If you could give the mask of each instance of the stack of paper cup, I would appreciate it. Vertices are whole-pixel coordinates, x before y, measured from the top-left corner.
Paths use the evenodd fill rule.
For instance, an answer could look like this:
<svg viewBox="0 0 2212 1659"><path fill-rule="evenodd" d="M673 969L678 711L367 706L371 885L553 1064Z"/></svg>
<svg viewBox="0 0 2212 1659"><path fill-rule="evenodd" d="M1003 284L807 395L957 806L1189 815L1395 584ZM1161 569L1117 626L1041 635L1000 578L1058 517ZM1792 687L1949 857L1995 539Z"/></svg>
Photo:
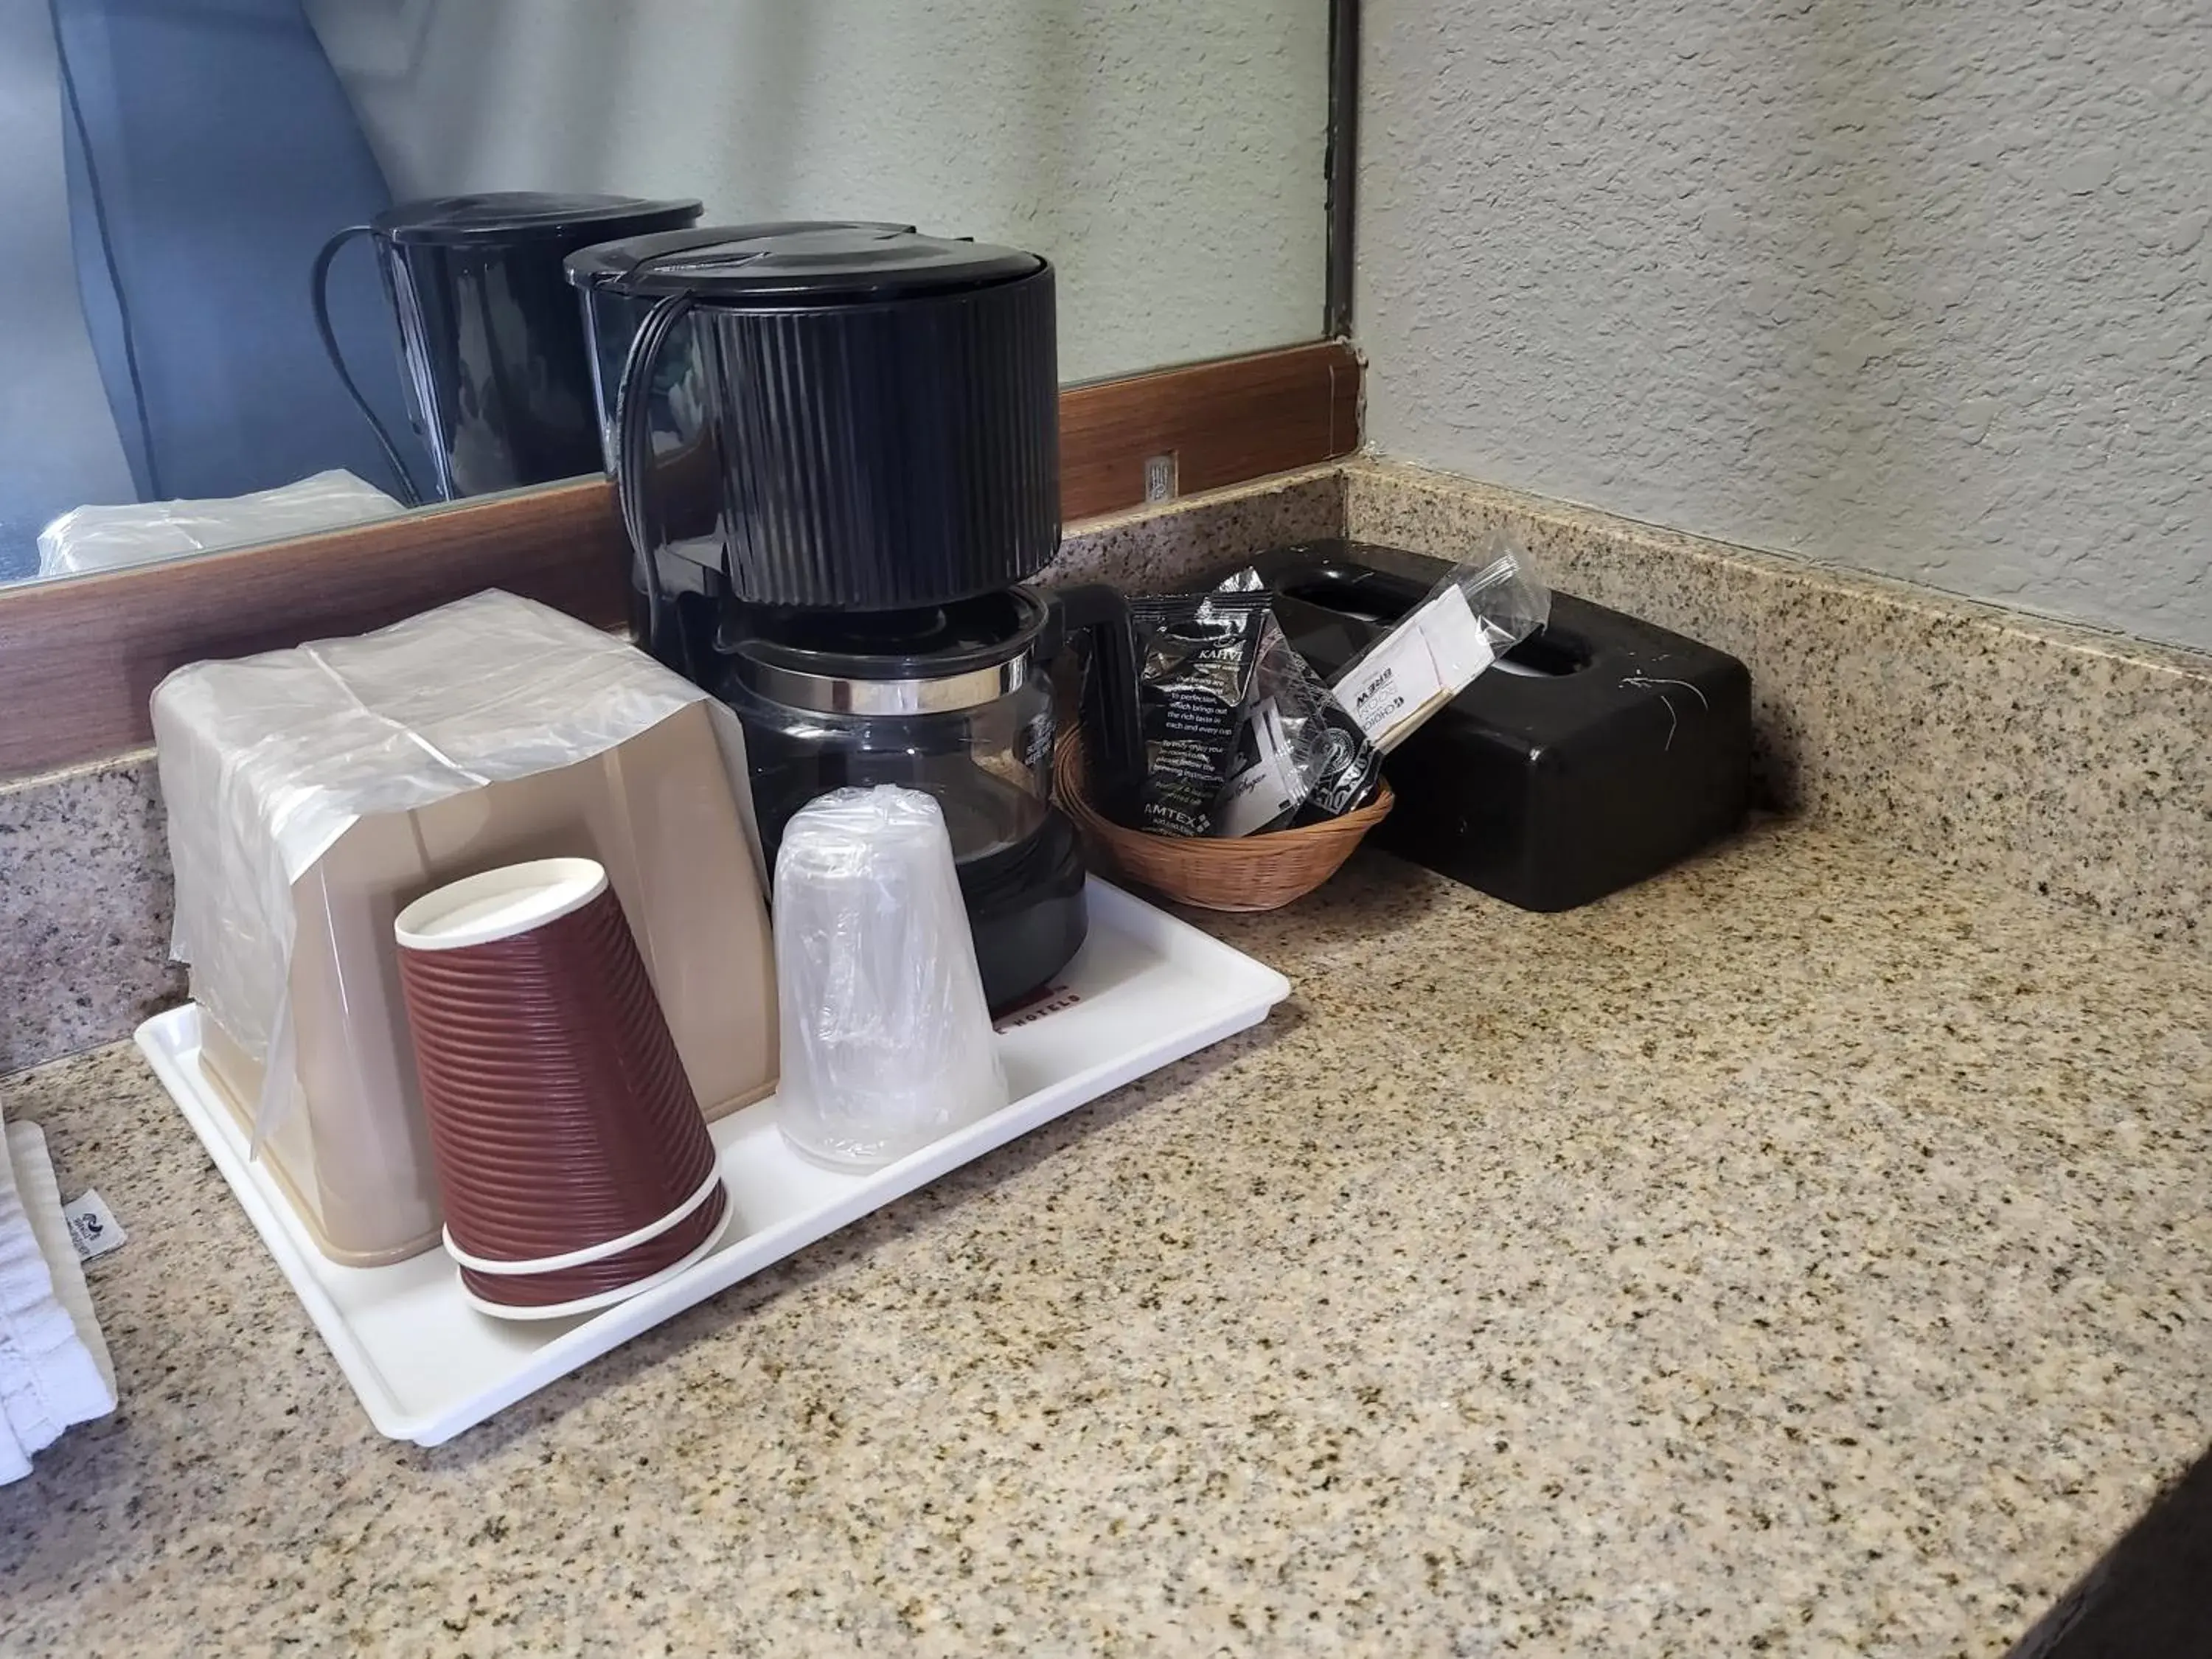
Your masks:
<svg viewBox="0 0 2212 1659"><path fill-rule="evenodd" d="M470 1301L487 1313L542 1319L591 1311L670 1278L714 1248L728 1215L715 1152L623 913L601 866L588 859L563 857L507 866L453 882L410 904L394 921L401 977L446 1220L444 1239Z"/></svg>
<svg viewBox="0 0 2212 1659"><path fill-rule="evenodd" d="M920 791L884 787L832 792L800 810L785 829L775 873L774 919L781 1025L779 1120L784 1135L804 1155L833 1165L868 1167L890 1162L1006 1104L1007 1094L946 829L937 800Z"/></svg>

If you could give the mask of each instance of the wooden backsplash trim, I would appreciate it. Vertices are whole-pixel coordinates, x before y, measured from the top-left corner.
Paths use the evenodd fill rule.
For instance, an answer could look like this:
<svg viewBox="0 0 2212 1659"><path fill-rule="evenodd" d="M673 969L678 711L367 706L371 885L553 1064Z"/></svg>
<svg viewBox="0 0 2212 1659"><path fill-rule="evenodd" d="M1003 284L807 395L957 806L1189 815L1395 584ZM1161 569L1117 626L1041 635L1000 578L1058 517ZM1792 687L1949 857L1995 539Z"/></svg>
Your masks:
<svg viewBox="0 0 2212 1659"><path fill-rule="evenodd" d="M1061 483L1064 516L1072 520L1125 509L1144 502L1146 462L1163 453L1176 458L1178 494L1194 494L1348 455L1359 445L1360 363L1348 344L1327 342L1069 389L1061 397Z"/></svg>
<svg viewBox="0 0 2212 1659"><path fill-rule="evenodd" d="M486 587L501 586L609 627L625 618L628 551L605 480L589 478L285 541L133 569L0 590L0 779L100 757L149 741L148 696L162 677L179 665L365 631ZM1061 395L1062 514L1072 521L1141 505L1148 458L1174 456L1180 494L1193 494L1342 457L1358 445L1360 366L1348 345L1330 341L1066 389Z"/></svg>

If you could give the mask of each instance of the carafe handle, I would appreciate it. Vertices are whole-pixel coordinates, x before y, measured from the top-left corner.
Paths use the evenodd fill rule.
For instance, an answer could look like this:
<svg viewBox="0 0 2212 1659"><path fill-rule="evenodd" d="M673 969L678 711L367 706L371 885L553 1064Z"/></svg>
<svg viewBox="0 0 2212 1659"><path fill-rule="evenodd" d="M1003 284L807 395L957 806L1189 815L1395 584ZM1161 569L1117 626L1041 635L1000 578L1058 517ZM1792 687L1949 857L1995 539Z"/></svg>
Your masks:
<svg viewBox="0 0 2212 1659"><path fill-rule="evenodd" d="M311 277L311 299L314 321L324 348L348 396L370 427L379 446L397 481L405 506L421 506L422 497L392 438L351 375L337 343L329 314L327 295L328 272L337 254L351 238L370 234L372 227L362 223L343 228L325 243L313 262Z"/></svg>
<svg viewBox="0 0 2212 1659"><path fill-rule="evenodd" d="M692 295L678 292L658 299L631 338L619 379L612 418L614 441L609 459L618 515L633 548L634 591L643 601L640 641L653 656L701 685L713 683L708 663L700 659L683 627L677 597L664 580L649 486L656 470L650 415L650 390L665 337L692 308Z"/></svg>
<svg viewBox="0 0 2212 1659"><path fill-rule="evenodd" d="M1043 654L1048 659L1066 638L1079 634L1087 637L1091 647L1081 711L1091 791L1097 805L1111 819L1124 823L1143 769L1143 750L1138 713L1139 668L1135 633L1124 593L1108 584L1083 584L1048 592L1051 635Z"/></svg>

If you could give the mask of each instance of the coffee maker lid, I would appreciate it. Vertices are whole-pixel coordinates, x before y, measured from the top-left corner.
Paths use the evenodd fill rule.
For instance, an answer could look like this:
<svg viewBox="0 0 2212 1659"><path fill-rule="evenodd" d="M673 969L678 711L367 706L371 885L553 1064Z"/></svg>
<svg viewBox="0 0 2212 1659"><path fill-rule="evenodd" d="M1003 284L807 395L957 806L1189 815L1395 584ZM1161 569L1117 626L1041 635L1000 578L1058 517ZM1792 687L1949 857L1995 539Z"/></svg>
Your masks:
<svg viewBox="0 0 2212 1659"><path fill-rule="evenodd" d="M618 196L509 191L434 198L400 204L374 216L373 232L398 244L465 245L502 244L542 240L603 240L678 229L695 222L702 210L699 200L651 200Z"/></svg>
<svg viewBox="0 0 2212 1659"><path fill-rule="evenodd" d="M658 264L661 260L728 244L796 233L840 230L913 232L913 225L889 222L789 221L736 225L698 226L601 241L568 255L564 267L569 283L579 288L610 287L625 292L657 294L664 290L641 287L628 279ZM675 284L672 289L688 289L689 284Z"/></svg>
<svg viewBox="0 0 2212 1659"><path fill-rule="evenodd" d="M740 307L881 302L991 286L1036 274L1047 268L1040 256L1012 248L921 234L909 226L854 222L739 226L701 230L680 239L649 239L590 249L568 260L570 281L637 295L690 295L698 301ZM678 243L644 250L639 244L647 240Z"/></svg>

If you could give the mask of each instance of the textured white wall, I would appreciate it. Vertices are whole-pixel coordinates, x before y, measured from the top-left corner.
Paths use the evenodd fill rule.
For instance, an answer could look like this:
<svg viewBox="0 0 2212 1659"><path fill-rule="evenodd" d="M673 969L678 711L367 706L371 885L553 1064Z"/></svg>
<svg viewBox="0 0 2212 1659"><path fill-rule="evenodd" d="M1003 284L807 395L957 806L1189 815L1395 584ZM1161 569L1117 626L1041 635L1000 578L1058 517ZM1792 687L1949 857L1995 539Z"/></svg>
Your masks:
<svg viewBox="0 0 2212 1659"><path fill-rule="evenodd" d="M535 187L700 197L712 222L797 216L898 217L938 231L1012 243L1046 254L1059 267L1061 375L1071 381L1312 339L1322 328L1328 0L307 0L308 7L398 194Z"/></svg>
<svg viewBox="0 0 2212 1659"><path fill-rule="evenodd" d="M1524 0L1490 8L1450 0L1367 0L1357 333L1371 356L1369 434L1384 453L1729 539L1802 554L2172 641L2212 648L2212 6L2201 0Z"/></svg>

